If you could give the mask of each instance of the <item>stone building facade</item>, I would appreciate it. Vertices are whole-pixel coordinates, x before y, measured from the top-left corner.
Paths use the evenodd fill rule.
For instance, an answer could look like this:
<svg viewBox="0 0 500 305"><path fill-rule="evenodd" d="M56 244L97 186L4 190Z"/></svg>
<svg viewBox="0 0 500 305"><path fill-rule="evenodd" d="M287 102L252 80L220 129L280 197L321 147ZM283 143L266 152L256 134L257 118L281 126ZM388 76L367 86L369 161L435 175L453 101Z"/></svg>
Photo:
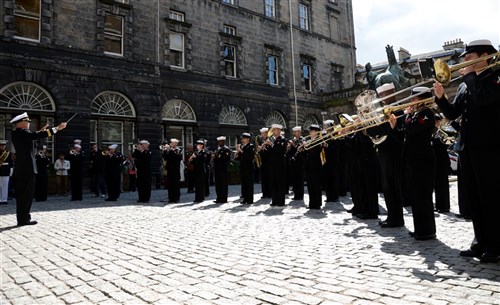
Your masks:
<svg viewBox="0 0 500 305"><path fill-rule="evenodd" d="M91 142L101 145L119 143L126 155L138 139L148 139L155 149L162 139L180 138L182 147L200 137L208 139L211 146L215 146L215 137L222 134L228 136L228 144L234 146L243 131L257 132L260 127L279 122L289 130L296 124L305 125L321 121L321 93L352 87L356 65L351 0L291 0L291 13L288 0L77 0L0 0L0 137L9 139L12 126L8 122L14 116L27 110L34 121L33 128L64 121L75 113L79 113L65 131L46 143L53 154L65 150L74 138L82 139L86 150ZM291 39L290 15L293 30Z"/></svg>

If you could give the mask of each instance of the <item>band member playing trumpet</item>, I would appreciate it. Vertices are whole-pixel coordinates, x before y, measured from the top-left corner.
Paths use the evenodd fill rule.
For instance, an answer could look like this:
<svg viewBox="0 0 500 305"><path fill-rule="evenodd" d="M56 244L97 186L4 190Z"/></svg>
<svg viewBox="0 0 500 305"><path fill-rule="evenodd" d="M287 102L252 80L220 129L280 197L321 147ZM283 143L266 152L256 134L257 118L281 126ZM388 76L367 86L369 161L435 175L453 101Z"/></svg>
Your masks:
<svg viewBox="0 0 500 305"><path fill-rule="evenodd" d="M8 196L8 189L10 177L12 174L13 165L11 152L5 149L8 141L4 140L0 140L0 204L7 204Z"/></svg>
<svg viewBox="0 0 500 305"><path fill-rule="evenodd" d="M230 159L231 151L225 144L226 137L224 136L217 137L218 146L213 155L215 178L215 182L216 198L215 203L227 203L228 191L228 168Z"/></svg>
<svg viewBox="0 0 500 305"><path fill-rule="evenodd" d="M304 140L301 134L302 130L302 126L296 126L292 128L293 134L293 139L289 141L286 155L289 160L290 168L289 176L290 176L292 180L292 184L294 195L293 200L303 200L304 194L304 164L303 155L298 153L298 148L303 144Z"/></svg>
<svg viewBox="0 0 500 305"><path fill-rule="evenodd" d="M46 155L46 146L44 145L38 147L38 152L35 157L37 168L37 172L35 182L35 201L40 202L44 202L47 200L48 178L48 167L51 162L50 158Z"/></svg>
<svg viewBox="0 0 500 305"><path fill-rule="evenodd" d="M179 140L173 137L170 141L170 145L166 144L164 147L162 154L162 158L166 161L167 178L168 194L168 203L178 203L180 199L180 177L181 179L180 170L181 162L183 158L182 150L178 146Z"/></svg>
<svg viewBox="0 0 500 305"><path fill-rule="evenodd" d="M242 204L253 204L254 190L253 169L253 165L255 150L255 146L250 142L252 137L250 133L243 133L241 137L241 143L236 146L237 153L235 158L240 161L240 172L241 186Z"/></svg>
<svg viewBox="0 0 500 305"><path fill-rule="evenodd" d="M481 262L487 263L500 261L500 224L498 217L500 210L497 193L498 183L494 178L500 171L500 162L491 162L497 158L500 145L496 139L500 133L500 126L497 121L500 114L500 69L492 69L486 60L467 66L460 70L460 74L463 75L463 83L459 85L456 97L453 102L449 103L442 84L435 82L434 87L436 96L435 100L446 117L452 121L462 115L462 123L458 145L461 172L473 222L475 237L477 241L470 249L460 252L460 256L473 257L480 257ZM489 40L476 40L469 43L461 56L467 61L479 58L497 52Z"/></svg>
<svg viewBox="0 0 500 305"><path fill-rule="evenodd" d="M121 189L120 185L121 183L121 166L124 160L125 159L121 153L117 151L118 144L115 144L108 146L108 150L105 154L106 174L105 173L108 194L108 198L104 201L117 201L120 195Z"/></svg>
<svg viewBox="0 0 500 305"><path fill-rule="evenodd" d="M196 142L196 148L193 154L190 158L189 162L193 163L194 167L195 177L195 197L194 202L197 203L203 202L205 200L206 188L205 190L206 174L206 154L204 149L205 147L205 141L201 139Z"/></svg>
<svg viewBox="0 0 500 305"><path fill-rule="evenodd" d="M435 160L431 142L431 138L435 127L434 113L428 108L414 105L409 107L405 111L406 114L404 128L405 139L403 147L403 157L405 169L405 173L408 184L408 190L411 200L414 225L414 232L409 233L417 240L426 240L436 238L436 230L432 195L433 193ZM412 98L412 102L431 97L433 96L428 87L416 87L411 92L412 96L425 90L426 93L420 95Z"/></svg>
<svg viewBox="0 0 500 305"><path fill-rule="evenodd" d="M84 155L81 149L81 140L76 139L74 142L73 146L69 151L66 157L66 159L70 162L71 166L70 174L71 196L71 201L82 201L82 192L83 170L83 165Z"/></svg>
<svg viewBox="0 0 500 305"><path fill-rule="evenodd" d="M271 194L272 189L270 177L270 172L272 164L271 165L269 151L267 151L266 146L263 144L267 142L269 129L270 128L264 127L259 130L260 132L260 136L258 136L256 146L257 153L260 155L261 162L260 173L260 179L262 191L262 199L269 199L272 197Z"/></svg>
<svg viewBox="0 0 500 305"><path fill-rule="evenodd" d="M151 152L149 148L150 144L147 140L142 140L137 144L136 148L132 154L132 156L135 160L135 166L137 170L137 175L138 203L148 203L150 199L151 195Z"/></svg>

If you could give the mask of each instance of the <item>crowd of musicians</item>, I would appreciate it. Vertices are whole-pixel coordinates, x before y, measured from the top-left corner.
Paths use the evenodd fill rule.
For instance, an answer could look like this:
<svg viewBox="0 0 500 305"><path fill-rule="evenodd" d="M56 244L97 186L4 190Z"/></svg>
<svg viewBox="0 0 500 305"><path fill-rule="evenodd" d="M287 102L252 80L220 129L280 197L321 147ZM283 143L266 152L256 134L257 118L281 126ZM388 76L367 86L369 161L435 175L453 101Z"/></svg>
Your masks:
<svg viewBox="0 0 500 305"><path fill-rule="evenodd" d="M327 202L337 202L349 192L353 203L350 213L359 219L379 219L379 193L383 194L387 210L387 218L378 222L382 228L404 227L403 206L411 206L414 230L408 233L417 240L427 240L436 238L435 212L446 213L450 211L450 197L448 179L450 164L448 153L449 144L443 138L443 120L461 118L456 146L460 156L459 181L460 215L473 220L475 240L470 249L460 252L462 256L478 257L484 262L496 262L500 257L500 224L497 220L500 210L494 175L500 173L500 163L495 161L500 143L494 139L500 132L496 119L500 116L500 75L498 69L488 68L488 61L481 62L461 69L463 80L454 101L448 101L443 86L436 81L433 88L415 87L411 90L411 106L392 112L387 120L370 128L348 129L363 121L363 112L356 115L340 114L335 120L326 120L322 126L314 124L308 126L307 135L301 126L293 127L289 136L285 136L283 125L277 124L262 128L257 136L246 132L241 135L241 143L231 148L227 146L225 136L216 137L217 147L212 150L207 147L207 139L199 139L184 151L178 146L179 140L173 138L160 146L168 193L168 203L178 203L181 199L181 182L186 180L189 193L194 192L194 203L203 202L210 192L211 172L214 178L217 204L228 203L228 166L233 159L238 160L241 185L240 204L253 204L256 200L254 193L254 182L259 178L262 189L262 198L275 207L284 207L288 195L293 194L292 200L305 202L308 209L319 210ZM49 136L66 127L65 123L50 129L45 126L40 132L29 132L29 116L25 113L10 121L17 126L12 138L16 151L16 163L12 174L13 161L6 150L6 141L0 142L0 203L6 202L8 177L14 174L18 212L18 225L35 224L29 213L33 197L38 201L46 201L48 159L42 146L37 153L33 152L32 141ZM91 188L96 196L107 196L107 201L117 201L120 195L123 166L126 165L136 178L139 203L149 202L151 194L151 151L147 139L137 142L130 157L125 159L114 144L100 151L94 143L90 153ZM65 171L71 170L71 200L82 201L83 160L86 156L81 149L81 141L76 140L67 154L60 155L55 166L58 175L64 176ZM468 60L497 52L487 39L470 42L463 55ZM395 86L390 83L376 88L377 96L387 103L395 103ZM434 102L433 107L417 101L430 99ZM330 136L337 126L342 126L335 137ZM303 197L306 186L308 198Z"/></svg>

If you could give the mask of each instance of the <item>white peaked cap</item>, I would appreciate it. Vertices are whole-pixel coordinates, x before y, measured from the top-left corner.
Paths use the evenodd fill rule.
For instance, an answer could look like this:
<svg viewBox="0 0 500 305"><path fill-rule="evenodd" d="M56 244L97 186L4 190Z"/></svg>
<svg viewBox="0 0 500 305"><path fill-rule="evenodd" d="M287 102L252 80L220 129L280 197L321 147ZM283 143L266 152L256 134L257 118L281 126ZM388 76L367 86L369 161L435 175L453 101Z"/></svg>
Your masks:
<svg viewBox="0 0 500 305"><path fill-rule="evenodd" d="M296 126L292 128L292 131L302 131L302 127L300 126Z"/></svg>
<svg viewBox="0 0 500 305"><path fill-rule="evenodd" d="M180 141L178 139L174 138L173 138L169 141L172 143L173 142L177 143Z"/></svg>
<svg viewBox="0 0 500 305"><path fill-rule="evenodd" d="M271 128L274 129L283 129L283 126L280 124L272 124Z"/></svg>
<svg viewBox="0 0 500 305"><path fill-rule="evenodd" d="M139 140L139 144L150 144L149 141L145 140L141 140L140 142Z"/></svg>
<svg viewBox="0 0 500 305"><path fill-rule="evenodd" d="M264 127L259 130L260 132L261 133L270 131L269 130L269 128Z"/></svg>
<svg viewBox="0 0 500 305"><path fill-rule="evenodd" d="M10 122L11 123L16 123L20 121L25 119L29 119L27 112L25 112L13 118Z"/></svg>
<svg viewBox="0 0 500 305"><path fill-rule="evenodd" d="M113 145L109 145L108 148L111 149L115 149L119 146L116 144L111 144Z"/></svg>
<svg viewBox="0 0 500 305"><path fill-rule="evenodd" d="M393 83L387 83L385 84L384 84L376 88L376 92L379 94L383 92L388 91L394 89L395 89L395 87Z"/></svg>
<svg viewBox="0 0 500 305"><path fill-rule="evenodd" d="M79 148L80 150L81 146L82 145L77 144L74 144L75 149L76 148Z"/></svg>
<svg viewBox="0 0 500 305"><path fill-rule="evenodd" d="M226 137L224 136L220 136L216 138L218 142L219 141L225 141L226 139Z"/></svg>

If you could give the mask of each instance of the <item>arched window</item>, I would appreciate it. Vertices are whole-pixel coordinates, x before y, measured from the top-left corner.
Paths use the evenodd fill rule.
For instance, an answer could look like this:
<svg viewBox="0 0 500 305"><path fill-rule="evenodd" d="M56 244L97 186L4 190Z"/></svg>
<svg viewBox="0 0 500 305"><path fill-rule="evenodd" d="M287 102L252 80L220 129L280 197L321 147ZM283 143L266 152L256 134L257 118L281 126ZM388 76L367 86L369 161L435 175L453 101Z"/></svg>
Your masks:
<svg viewBox="0 0 500 305"><path fill-rule="evenodd" d="M241 109L235 106L231 105L227 106L224 106L221 111L219 115L219 124L232 125L243 126L247 126L247 120L245 115Z"/></svg>
<svg viewBox="0 0 500 305"><path fill-rule="evenodd" d="M310 125L315 124L319 125L319 122L315 116L311 114L308 114L304 119L302 128L304 129L302 130L308 130L310 126Z"/></svg>
<svg viewBox="0 0 500 305"><path fill-rule="evenodd" d="M270 113L265 120L265 126L269 127L273 124L281 124L285 129L286 127L285 119L281 113L277 111L274 111Z"/></svg>
<svg viewBox="0 0 500 305"><path fill-rule="evenodd" d="M171 100L167 101L162 110L162 119L167 121L190 122L196 122L196 116L193 110L189 104L185 101L176 99Z"/></svg>
<svg viewBox="0 0 500 305"><path fill-rule="evenodd" d="M0 109L21 109L34 110L44 112L55 112L55 104L49 93L43 88L35 83L20 81L5 85L0 91Z"/></svg>
<svg viewBox="0 0 500 305"><path fill-rule="evenodd" d="M118 92L110 91L104 91L95 97L91 105L91 113L97 115L113 116L122 117L136 117L135 109L133 105L129 99L124 95Z"/></svg>

